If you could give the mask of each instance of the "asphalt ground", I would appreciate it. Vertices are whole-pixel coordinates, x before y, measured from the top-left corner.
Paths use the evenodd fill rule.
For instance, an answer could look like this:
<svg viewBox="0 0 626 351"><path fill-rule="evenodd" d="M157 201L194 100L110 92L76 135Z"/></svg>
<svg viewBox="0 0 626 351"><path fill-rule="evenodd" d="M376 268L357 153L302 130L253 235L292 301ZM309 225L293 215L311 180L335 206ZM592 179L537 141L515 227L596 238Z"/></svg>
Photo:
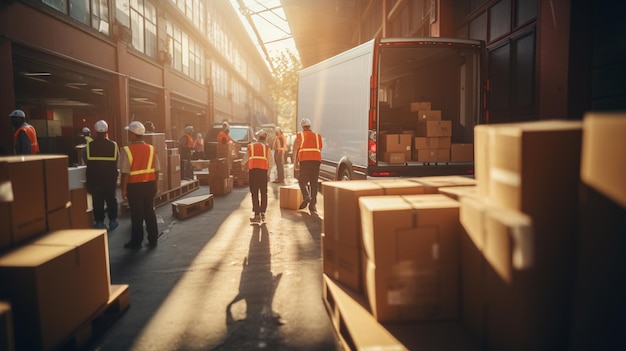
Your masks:
<svg viewBox="0 0 626 351"><path fill-rule="evenodd" d="M187 219L180 220L173 216L171 203L156 208L161 234L156 248L147 247L134 251L122 247L130 238L130 215L121 216L119 227L108 232L111 278L112 284L129 284L130 308L101 335L87 346L91 350L343 350L324 306L322 294L321 241L323 210L322 194L318 195L318 215L311 215L307 210L286 210L279 207L279 184L269 183L266 225L253 227L249 222L252 205L248 186L237 187L227 195L214 197L213 208ZM201 186L181 198L209 194L209 186ZM296 182L289 172L287 183Z"/></svg>

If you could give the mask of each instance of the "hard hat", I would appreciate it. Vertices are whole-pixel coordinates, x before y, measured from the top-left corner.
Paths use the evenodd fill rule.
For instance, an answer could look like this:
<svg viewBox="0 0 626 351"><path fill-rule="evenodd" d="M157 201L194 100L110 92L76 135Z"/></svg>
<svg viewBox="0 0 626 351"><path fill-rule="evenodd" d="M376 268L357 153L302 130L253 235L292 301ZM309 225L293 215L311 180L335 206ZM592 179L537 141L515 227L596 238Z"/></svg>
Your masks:
<svg viewBox="0 0 626 351"><path fill-rule="evenodd" d="M108 124L103 120L99 120L94 124L94 128L96 132L100 133L104 133L108 132Z"/></svg>
<svg viewBox="0 0 626 351"><path fill-rule="evenodd" d="M146 130L144 125L140 122L138 121L134 121L124 128L127 130L137 135L144 135Z"/></svg>
<svg viewBox="0 0 626 351"><path fill-rule="evenodd" d="M265 130L261 129L256 133L257 139L259 139L261 141L266 139L267 137L267 132Z"/></svg>
<svg viewBox="0 0 626 351"><path fill-rule="evenodd" d="M222 128L225 129L229 128L229 123L226 121L225 120L222 124Z"/></svg>
<svg viewBox="0 0 626 351"><path fill-rule="evenodd" d="M281 133L282 131L281 127L276 127L275 130L277 133Z"/></svg>
<svg viewBox="0 0 626 351"><path fill-rule="evenodd" d="M300 124L301 124L302 127L311 126L311 121L307 118L303 118L305 119L302 119Z"/></svg>
<svg viewBox="0 0 626 351"><path fill-rule="evenodd" d="M203 138L202 133L197 133L196 136L196 138L202 138L202 136Z"/></svg>
<svg viewBox="0 0 626 351"><path fill-rule="evenodd" d="M91 131L88 127L84 127L82 130L82 133L85 134L91 133Z"/></svg>
<svg viewBox="0 0 626 351"><path fill-rule="evenodd" d="M192 125L186 125L184 131L185 129L185 132L189 133L193 132L194 128Z"/></svg>
<svg viewBox="0 0 626 351"><path fill-rule="evenodd" d="M25 114L22 110L18 109L17 109L13 111L8 115L11 117L18 117L25 118Z"/></svg>

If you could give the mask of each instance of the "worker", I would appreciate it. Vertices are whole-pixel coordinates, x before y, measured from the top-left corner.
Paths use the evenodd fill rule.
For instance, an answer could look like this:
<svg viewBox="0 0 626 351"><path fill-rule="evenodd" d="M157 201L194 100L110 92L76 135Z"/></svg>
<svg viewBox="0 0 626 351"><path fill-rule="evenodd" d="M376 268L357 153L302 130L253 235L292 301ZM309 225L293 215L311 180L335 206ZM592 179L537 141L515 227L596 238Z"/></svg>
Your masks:
<svg viewBox="0 0 626 351"><path fill-rule="evenodd" d="M285 153L287 149L286 138L282 131L280 127L275 127L276 135L273 146L274 150L274 158L277 170L277 176L273 183L284 183L284 165Z"/></svg>
<svg viewBox="0 0 626 351"><path fill-rule="evenodd" d="M86 144L93 140L93 138L91 136L91 130L87 127L83 127L81 133L82 131L82 136L84 140L84 144Z"/></svg>
<svg viewBox="0 0 626 351"><path fill-rule="evenodd" d="M242 161L243 165L247 165L249 172L249 187L252 199L252 209L254 213L250 220L251 224L261 224L265 223L265 214L267 207L267 185L269 177L269 172L273 166L273 160L270 148L266 143L267 133L265 130L261 130L256 133L256 141L249 144L247 150Z"/></svg>
<svg viewBox="0 0 626 351"><path fill-rule="evenodd" d="M141 248L144 236L144 221L146 227L148 242L148 247L157 247L158 229L154 206L154 199L157 193L157 182L160 165L154 146L146 143L143 138L146 131L144 125L138 121L133 121L126 128L131 144L124 147L120 154L121 185L122 197L128 201L131 214L131 240L125 244L123 248L134 249Z"/></svg>
<svg viewBox="0 0 626 351"><path fill-rule="evenodd" d="M317 199L319 173L321 161L322 137L320 134L311 131L311 121L307 118L301 119L302 132L297 133L296 139L294 143L294 151L295 159L294 168L299 171L298 181L301 192L302 192L303 200L298 209L304 209L308 204L311 214L317 214L316 201Z"/></svg>
<svg viewBox="0 0 626 351"><path fill-rule="evenodd" d="M184 133L180 139L178 145L181 161L181 179L193 180L194 176L192 167L191 163L193 150L194 150L194 141L193 137L194 133L194 126L187 124L184 129Z"/></svg>
<svg viewBox="0 0 626 351"><path fill-rule="evenodd" d="M10 113L11 123L15 131L14 136L14 153L17 155L22 155L35 154L39 153L39 147L35 128L31 125L25 122L25 114L21 109L16 109Z"/></svg>
<svg viewBox="0 0 626 351"><path fill-rule="evenodd" d="M197 133L194 141L194 145L193 148L194 148L193 159L198 160L203 160L205 159L204 140L202 133Z"/></svg>
<svg viewBox="0 0 626 351"><path fill-rule="evenodd" d="M96 135L94 140L87 143L85 148L86 172L86 186L87 190L92 196L93 215L95 222L95 228L103 229L108 227L104 224L105 214L105 205L109 221L108 230L114 230L119 224L117 220L118 214L118 207L116 195L118 172L118 146L116 142L108 138L108 126L107 122L103 120L99 120L94 125Z"/></svg>
<svg viewBox="0 0 626 351"><path fill-rule="evenodd" d="M217 143L220 144L234 143L235 142L233 138L229 136L230 128L229 123L225 121L222 124L222 129L219 133L217 137Z"/></svg>

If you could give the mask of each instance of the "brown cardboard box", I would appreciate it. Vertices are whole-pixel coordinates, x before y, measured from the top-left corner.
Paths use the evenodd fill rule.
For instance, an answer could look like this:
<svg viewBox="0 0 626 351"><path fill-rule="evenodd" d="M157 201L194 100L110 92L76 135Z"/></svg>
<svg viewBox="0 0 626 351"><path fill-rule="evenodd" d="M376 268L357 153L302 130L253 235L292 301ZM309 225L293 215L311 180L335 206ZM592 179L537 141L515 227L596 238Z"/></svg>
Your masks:
<svg viewBox="0 0 626 351"><path fill-rule="evenodd" d="M68 201L70 201L69 196L69 182L64 181L65 179L69 180L68 161L68 157L65 155L37 155L43 160L44 168L44 179L46 206L46 211L48 212L59 209L65 208Z"/></svg>
<svg viewBox="0 0 626 351"><path fill-rule="evenodd" d="M438 188L438 192L458 201L463 197L468 196L473 197L477 197L478 195L477 187L474 185L469 186L458 186L442 187Z"/></svg>
<svg viewBox="0 0 626 351"><path fill-rule="evenodd" d="M418 149L416 153L413 154L417 156L416 157L415 160L419 162L436 162L437 160L437 154L438 156L437 150L431 149Z"/></svg>
<svg viewBox="0 0 626 351"><path fill-rule="evenodd" d="M13 351L15 350L14 336L13 319L11 307L10 303L7 301L0 301L0 350Z"/></svg>
<svg viewBox="0 0 626 351"><path fill-rule="evenodd" d="M16 349L32 350L37 349L52 349L56 347L100 308L106 304L109 296L108 255L106 248L106 230L77 231L53 232L37 240L35 244L19 246L0 256L0 297L10 301L14 312L14 318Z"/></svg>
<svg viewBox="0 0 626 351"><path fill-rule="evenodd" d="M373 315L380 321L388 322L408 320L449 320L458 318L458 274L460 225L458 219L459 203L443 195L431 195L381 196L365 196L359 198L362 228L363 249L367 259L367 266L364 281Z"/></svg>
<svg viewBox="0 0 626 351"><path fill-rule="evenodd" d="M209 170L208 169L210 162L210 160L192 160L191 163L192 167L194 171L202 171L205 169Z"/></svg>
<svg viewBox="0 0 626 351"><path fill-rule="evenodd" d="M411 102L409 108L410 106L410 111L413 112L421 110L431 110L431 102Z"/></svg>
<svg viewBox="0 0 626 351"><path fill-rule="evenodd" d="M444 149L437 149L437 161L435 162L442 163L449 162L450 160L450 149L448 148Z"/></svg>
<svg viewBox="0 0 626 351"><path fill-rule="evenodd" d="M167 173L169 174L176 173L180 173L181 171L181 158L179 154L175 154L175 155L168 156L167 169Z"/></svg>
<svg viewBox="0 0 626 351"><path fill-rule="evenodd" d="M343 284L347 287L358 293L362 292L361 254L360 247L348 245L333 239L333 238L323 234L322 238L323 256L323 270L325 274Z"/></svg>
<svg viewBox="0 0 626 351"><path fill-rule="evenodd" d="M584 116L583 125L583 137L580 175L583 182L594 188L626 209L626 157L623 156L626 149L626 113L590 113Z"/></svg>
<svg viewBox="0 0 626 351"><path fill-rule="evenodd" d="M219 158L211 161L209 165L209 178L217 178L222 179L227 178L230 174L230 169L228 161L226 158Z"/></svg>
<svg viewBox="0 0 626 351"><path fill-rule="evenodd" d="M572 295L571 287L574 265L572 260L574 241L570 235L561 235L554 228L535 221L523 213L491 204L479 198L462 197L460 215L461 222L473 244L482 254L485 260L484 289L485 308L484 335L487 349L526 350L550 350L567 348L570 324L569 312Z"/></svg>
<svg viewBox="0 0 626 351"><path fill-rule="evenodd" d="M169 190L170 189L175 189L181 186L181 172L179 171L175 172L169 173L167 177Z"/></svg>
<svg viewBox="0 0 626 351"><path fill-rule="evenodd" d="M460 144L456 143L451 145L451 162L474 162L474 148L473 144Z"/></svg>
<svg viewBox="0 0 626 351"><path fill-rule="evenodd" d="M408 133L402 133L400 134L384 134L382 137L382 141L383 151L391 153L392 152L402 152L411 151L412 135Z"/></svg>
<svg viewBox="0 0 626 351"><path fill-rule="evenodd" d="M417 123L416 136L427 137L450 137L452 134L452 130L451 121L447 120L438 121L434 120L428 120L424 121L418 121Z"/></svg>
<svg viewBox="0 0 626 351"><path fill-rule="evenodd" d="M92 205L91 196L86 190L85 188L71 189L70 194L71 203L70 210L71 228L76 229L87 229L93 227L93 222L91 219L91 209Z"/></svg>
<svg viewBox="0 0 626 351"><path fill-rule="evenodd" d="M451 144L451 137L414 137L414 149L446 149L450 148Z"/></svg>
<svg viewBox="0 0 626 351"><path fill-rule="evenodd" d="M441 110L420 110L416 111L417 121L440 121L442 117Z"/></svg>
<svg viewBox="0 0 626 351"><path fill-rule="evenodd" d="M0 247L7 244L6 235L10 237L9 243L17 244L45 232L46 228L45 193L43 160L37 156L9 156L0 158L0 234Z"/></svg>
<svg viewBox="0 0 626 351"><path fill-rule="evenodd" d="M279 189L280 204L280 208L296 210L298 209L303 200L302 194L298 184L294 184L290 185L281 186Z"/></svg>
<svg viewBox="0 0 626 351"><path fill-rule="evenodd" d="M216 195L225 195L231 192L233 188L233 183L234 179L233 176L229 176L221 179L219 178L209 178L209 185L210 193Z"/></svg>
<svg viewBox="0 0 626 351"><path fill-rule="evenodd" d="M385 152L384 155L384 161L390 163L402 163L406 162L406 153L404 152Z"/></svg>
<svg viewBox="0 0 626 351"><path fill-rule="evenodd" d="M424 192L427 194L434 194L439 193L439 189L443 187L471 186L474 186L478 183L475 179L468 177L456 175L449 176L434 176L420 177L408 178L408 180L416 182L422 184L424 187Z"/></svg>
<svg viewBox="0 0 626 351"><path fill-rule="evenodd" d="M477 180L477 189L480 196L487 198L489 195L490 174L489 176L489 157L490 153L489 148L489 125L478 125L474 127L474 147L475 151L474 156L474 173Z"/></svg>
<svg viewBox="0 0 626 351"><path fill-rule="evenodd" d="M71 212L70 208L72 203L69 200L66 204L66 207L52 211L47 213L47 231L49 232L61 230L72 229L71 218Z"/></svg>

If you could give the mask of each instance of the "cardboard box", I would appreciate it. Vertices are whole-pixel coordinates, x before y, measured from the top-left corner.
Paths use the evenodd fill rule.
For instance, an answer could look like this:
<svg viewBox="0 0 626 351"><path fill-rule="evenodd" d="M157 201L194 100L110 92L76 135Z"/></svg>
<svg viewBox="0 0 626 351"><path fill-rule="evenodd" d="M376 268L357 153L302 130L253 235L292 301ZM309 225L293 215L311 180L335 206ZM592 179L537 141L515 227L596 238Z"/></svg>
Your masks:
<svg viewBox="0 0 626 351"><path fill-rule="evenodd" d="M438 153L437 150L433 149L418 149L416 153L413 154L416 155L415 160L419 162L429 163L430 162L436 162Z"/></svg>
<svg viewBox="0 0 626 351"><path fill-rule="evenodd" d="M52 349L56 347L100 308L106 304L109 296L108 253L106 246L106 230L73 231L53 232L37 240L35 244L19 246L0 257L0 297L10 301L14 312L14 318L16 349L32 350L37 349Z"/></svg>
<svg viewBox="0 0 626 351"><path fill-rule="evenodd" d="M225 195L231 192L233 188L233 183L234 179L233 176L229 176L226 178L221 179L217 178L209 178L209 189L211 194L218 195Z"/></svg>
<svg viewBox="0 0 626 351"><path fill-rule="evenodd" d="M418 177L408 178L408 180L416 182L424 186L424 193L429 194L435 194L439 193L439 189L445 187L471 186L475 186L478 182L476 180L470 177L456 175L450 176L436 176Z"/></svg>
<svg viewBox="0 0 626 351"><path fill-rule="evenodd" d="M217 144L216 147L216 152L217 158L224 158L228 160L233 160L239 158L238 152L239 152L240 147L238 143L229 143L227 144Z"/></svg>
<svg viewBox="0 0 626 351"><path fill-rule="evenodd" d="M478 285L484 286L485 316L484 325L485 349L528 350L540 350L567 349L570 326L570 312L572 297L572 279L575 269L573 248L576 244L571 235L572 231L563 236L552 227L536 222L526 214L489 203L480 198L462 197L460 215L461 222L473 244L481 253L485 260L485 282Z"/></svg>
<svg viewBox="0 0 626 351"><path fill-rule="evenodd" d="M460 144L456 143L451 145L451 162L474 162L474 144Z"/></svg>
<svg viewBox="0 0 626 351"><path fill-rule="evenodd" d="M93 223L90 212L92 207L92 203L91 196L84 187L70 190L70 197L71 203L70 210L71 228L76 229L88 229L92 227Z"/></svg>
<svg viewBox="0 0 626 351"><path fill-rule="evenodd" d="M475 149L474 158L474 176L477 181L477 188L478 192L481 197L488 198L489 194L489 186L490 182L489 171L489 157L490 153L489 148L489 125L476 125L474 128L474 151Z"/></svg>
<svg viewBox="0 0 626 351"><path fill-rule="evenodd" d="M417 112L416 110L417 121L440 121L442 117L441 110L418 110Z"/></svg>
<svg viewBox="0 0 626 351"><path fill-rule="evenodd" d="M461 230L459 219L459 203L443 195L433 195L377 196L366 196L358 198L361 215L363 247L367 262L364 284L373 314L380 322L391 322L413 320L453 320L458 318L458 307L459 289L458 285L459 241Z"/></svg>
<svg viewBox="0 0 626 351"><path fill-rule="evenodd" d="M477 186L473 185L468 186L458 186L442 187L438 188L438 192L458 201L463 197L467 196L472 197L477 197L478 193Z"/></svg>
<svg viewBox="0 0 626 351"><path fill-rule="evenodd" d="M14 335L13 319L11 306L8 301L0 301L0 350L12 351L15 350Z"/></svg>
<svg viewBox="0 0 626 351"><path fill-rule="evenodd" d="M176 155L172 155L168 156L167 169L167 173L169 174L176 173L180 173L181 171L181 159L180 154L174 154Z"/></svg>
<svg viewBox="0 0 626 351"><path fill-rule="evenodd" d="M366 180L344 181L332 181L323 183L324 199L324 232L329 236L350 246L361 247L361 214L358 204L358 199L363 196L402 195L423 194L424 190L422 184L401 179L394 179L392 180L380 180L370 181Z"/></svg>
<svg viewBox="0 0 626 351"><path fill-rule="evenodd" d="M410 111L413 112L421 110L431 110L431 102L411 102L409 108L410 106Z"/></svg>
<svg viewBox="0 0 626 351"><path fill-rule="evenodd" d="M205 169L207 169L208 170L210 162L209 160L192 160L191 163L192 167L194 171L202 171Z"/></svg>
<svg viewBox="0 0 626 351"><path fill-rule="evenodd" d="M43 160L44 168L44 181L46 205L46 211L49 212L59 209L65 208L67 204L70 200L69 195L69 182L64 182L65 178L69 180L68 159L67 155L37 155Z"/></svg>
<svg viewBox="0 0 626 351"><path fill-rule="evenodd" d="M71 214L71 203L69 200L66 204L66 207L52 211L47 213L47 231L50 232L61 230L72 229Z"/></svg>
<svg viewBox="0 0 626 351"><path fill-rule="evenodd" d="M423 121L417 121L416 136L427 137L450 137L452 134L452 128L451 121L447 120L443 121L429 120Z"/></svg>
<svg viewBox="0 0 626 351"><path fill-rule="evenodd" d="M46 231L46 220L43 161L38 156L9 156L0 158L0 234L0 248L7 243L6 236L10 236L9 243L16 244L25 241Z"/></svg>
<svg viewBox="0 0 626 351"><path fill-rule="evenodd" d="M322 233L322 246L323 272L330 277L341 283L355 292L359 293L363 292L362 284L361 255L360 247L345 244L332 238Z"/></svg>
<svg viewBox="0 0 626 351"><path fill-rule="evenodd" d="M582 181L601 192L624 208L626 208L626 157L623 156L626 149L626 113L590 113L585 115L583 122L583 134L581 164L580 173Z"/></svg>
<svg viewBox="0 0 626 351"><path fill-rule="evenodd" d="M412 135L408 133L403 133L399 134L386 134L382 135L382 141L383 151L391 153L394 152L402 152L411 151L412 139Z"/></svg>
<svg viewBox="0 0 626 351"><path fill-rule="evenodd" d="M280 186L279 190L280 208L296 210L298 209L303 200L302 194L298 184L291 184L293 185Z"/></svg>
<svg viewBox="0 0 626 351"><path fill-rule="evenodd" d="M451 147L451 137L414 137L414 148L419 150L420 149L447 149Z"/></svg>
<svg viewBox="0 0 626 351"><path fill-rule="evenodd" d="M175 189L181 186L181 173L180 171L178 172L173 172L168 174L167 176L168 184L168 188L171 189Z"/></svg>
<svg viewBox="0 0 626 351"><path fill-rule="evenodd" d="M404 152L385 152L384 155L383 159L385 162L392 163L402 163L406 162L406 153Z"/></svg>
<svg viewBox="0 0 626 351"><path fill-rule="evenodd" d="M227 158L219 158L211 161L209 165L209 178L217 178L222 179L227 178L230 174L230 168Z"/></svg>

